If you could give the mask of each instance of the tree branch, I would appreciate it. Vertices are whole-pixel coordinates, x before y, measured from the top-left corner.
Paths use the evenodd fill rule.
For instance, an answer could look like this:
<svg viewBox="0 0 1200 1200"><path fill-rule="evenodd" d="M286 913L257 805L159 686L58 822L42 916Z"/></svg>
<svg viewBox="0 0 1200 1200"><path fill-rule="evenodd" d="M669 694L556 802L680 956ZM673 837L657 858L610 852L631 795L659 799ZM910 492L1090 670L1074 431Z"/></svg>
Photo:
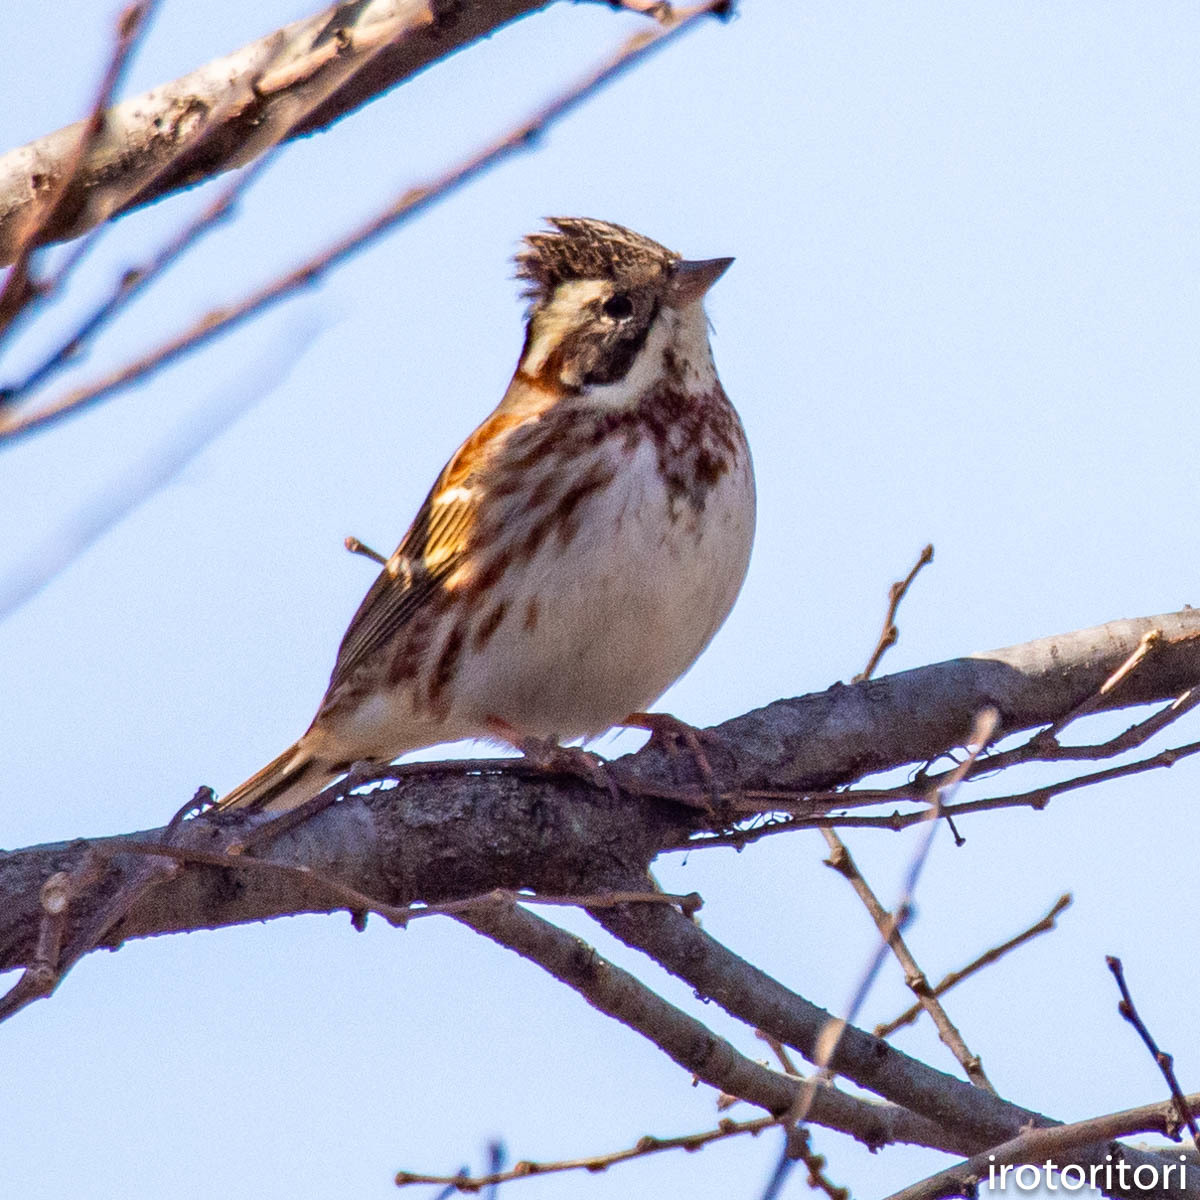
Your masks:
<svg viewBox="0 0 1200 1200"><path fill-rule="evenodd" d="M576 991L594 1007L645 1036L694 1077L724 1092L763 1107L776 1116L787 1111L804 1082L776 1072L742 1055L732 1044L652 991L632 975L603 958L583 940L516 905L487 904L459 915L456 919L533 962ZM809 1119L853 1136L874 1149L899 1141L943 1149L963 1143L932 1122L892 1105L864 1101L825 1085L817 1087Z"/></svg>
<svg viewBox="0 0 1200 1200"><path fill-rule="evenodd" d="M854 1026L844 1026L831 1065L837 1073L979 1145L981 1153L945 1176L946 1190L906 1191L903 1200L975 1193L953 1190L980 1178L979 1163L988 1161L981 1149L1002 1143L1012 1162L1040 1160L1043 1143L1060 1152L1056 1167L1103 1165L1114 1146L1109 1137L1152 1129L1173 1134L1178 1124L1171 1104L1159 1104L1125 1113L1112 1133L1102 1123L1073 1129L1070 1136L1057 1137L1061 1124L920 1063ZM766 1031L811 1059L817 1055L822 1033L834 1018L737 956L679 913L657 906L630 906L624 909L592 910L592 916L619 939L644 952L703 996L713 999L735 1017ZM1119 1154L1132 1166L1145 1166L1161 1173L1170 1159L1121 1144ZM1111 1194L1141 1197L1146 1193L1135 1188L1116 1186ZM1200 1196L1200 1184L1193 1181L1177 1195Z"/></svg>
<svg viewBox="0 0 1200 1200"><path fill-rule="evenodd" d="M546 777L513 760L478 760L466 763L414 764L380 773L397 785L338 803L272 844L271 857L333 876L388 903L435 902L525 886L563 896L586 892L597 852L642 873L657 855L698 835L719 836L722 828L695 811L665 802L614 803L578 780ZM1125 687L1105 697L1104 707L1143 703L1176 694L1200 679L1200 611L1186 610L1158 617L1124 621L929 666L766 706L715 727L711 755L724 791L764 786L805 791L849 782L864 773L928 760L955 746L969 731L972 713L989 703L999 707L1007 731L1051 722L1086 699L1130 653L1149 627L1163 630L1159 645ZM248 922L299 911L334 911L348 905L317 880L215 868L188 870L132 909L119 934L131 937ZM54 872L77 870L90 843L75 841L0 853L0 970L30 965L40 918L37 891ZM613 764L614 777L634 795L672 794L687 763L650 746ZM219 825L200 819L184 825L195 848L219 851L246 835L247 825ZM837 805L837 792L812 803L816 813ZM107 853L119 853L121 837L95 841ZM159 831L142 831L128 840L155 841Z"/></svg>
<svg viewBox="0 0 1200 1200"><path fill-rule="evenodd" d="M1156 628L1162 634L1153 651L1122 687L1101 697L1097 712L1172 699L1200 681L1200 610L1187 609L1159 616L1124 620L885 676L855 685L835 684L826 691L774 703L717 726L714 733L725 742L724 753L707 738L710 759L724 790L774 789L807 792L843 785L869 774L934 759L968 740L974 714L990 705L1000 713L999 737L1050 723L1091 697L1136 649L1144 634ZM825 797L813 807L816 814L839 806ZM657 752L652 769L665 768L666 753Z"/></svg>
<svg viewBox="0 0 1200 1200"><path fill-rule="evenodd" d="M996 1091L986 1076L980 1057L970 1051L957 1027L946 1012L917 962L901 931L901 922L884 907L862 874L848 849L832 830L823 830L832 850L827 863L849 882L873 919L884 941L892 950L904 971L906 984L917 997L919 1006L929 1014L943 1043L951 1050L972 1083L989 1091Z"/></svg>
<svg viewBox="0 0 1200 1200"><path fill-rule="evenodd" d="M1057 918L1072 902L1072 896L1068 893L1062 895L1040 920L1017 935L998 945L992 947L963 967L949 972L931 990L933 995L939 997L980 970L998 961L1011 951L1040 935L1056 928ZM874 1035L881 1038L888 1038L899 1029L916 1021L922 1010L920 1003L915 1003L897 1017L874 1028Z"/></svg>
<svg viewBox="0 0 1200 1200"><path fill-rule="evenodd" d="M96 380L73 389L38 408L5 418L0 411L0 444L9 444L77 412L144 378L170 362L308 286L385 233L443 199L503 159L530 147L542 131L578 106L586 98L705 17L719 15L726 10L728 0L705 0L673 13L670 21L651 33L631 38L580 81L563 91L521 123L423 185L406 189L366 222L342 236L305 261L233 303L207 312L180 333ZM277 113L277 129L266 126L247 136L242 149L252 146L262 152L289 134L305 100L312 101L312 95L297 97ZM0 391L0 400L6 403L20 398L22 383ZM198 135L205 145L214 138L203 128ZM236 183L228 194L236 194Z"/></svg>
<svg viewBox="0 0 1200 1200"><path fill-rule="evenodd" d="M1177 1136L1177 1120L1171 1102L1161 1102L1066 1125L1028 1130L1004 1143L892 1195L888 1200L940 1200L944 1197L975 1195L978 1184L990 1179L989 1172L1010 1164L1026 1163L1047 1164L1056 1171L1067 1165L1097 1170L1090 1180L1106 1194L1128 1196L1142 1200L1149 1195L1180 1197L1200 1195L1200 1184L1178 1171L1179 1159L1156 1155L1110 1140L1150 1130ZM1129 1186L1138 1166L1150 1169L1159 1186ZM1186 1097L1191 1109L1200 1109L1200 1094ZM1163 1180L1163 1170L1172 1167L1172 1175ZM1130 1182L1120 1187L1122 1175ZM1000 1187L1004 1190L1003 1175L999 1175ZM1128 1170L1121 1171L1121 1163L1128 1164Z"/></svg>
<svg viewBox="0 0 1200 1200"><path fill-rule="evenodd" d="M592 911L593 918L617 938L646 954L701 995L711 999L736 1018L775 1037L812 1061L819 1060L822 1034L836 1019L729 950L685 917L676 922L633 906L621 909ZM967 1082L924 1065L853 1025L846 1025L829 1064L835 1072L907 1109L922 1114L982 1147L1015 1137L1023 1125L1049 1125L1050 1119L1007 1102Z"/></svg>
<svg viewBox="0 0 1200 1200"><path fill-rule="evenodd" d="M3 262L12 262L13 266L0 290L0 339L38 289L28 275L31 252L46 238L46 231L54 227L67 204L71 185L81 176L85 164L101 138L106 126L106 112L135 47L145 29L155 0L137 0L122 11L117 20L116 42L90 113L85 120L72 127L72 142L56 175L42 180L30 178L28 201L8 235ZM4 227L0 223L0 245L4 245Z"/></svg>
<svg viewBox="0 0 1200 1200"><path fill-rule="evenodd" d="M29 209L42 196L63 187L51 219L38 233L38 244L71 239L106 220L245 163L247 139L255 145L263 131L289 122L297 104L306 105L313 93L327 87L329 74L348 76L285 136L290 139L319 131L438 60L529 13L547 6L550 0L369 0L368 4L338 3L259 39L176 80L113 106L104 115L103 132L91 142L85 160L72 172L72 159L84 123L77 123L0 156L0 264L12 262Z"/></svg>
<svg viewBox="0 0 1200 1200"><path fill-rule="evenodd" d="M289 913L464 900L501 888L572 897L618 888L645 891L647 869L656 855L698 832L719 833L719 821L673 802L618 799L577 779L548 777L516 759L392 767L394 785L351 796L267 843L270 860L287 865L187 865L118 906L147 857L120 852L123 840L158 841L162 832L44 846L0 855L0 970L36 966L45 955L44 882L61 871L78 879L92 862L88 888L73 889L66 912L55 916L54 939L68 963L82 933L104 927L95 944L114 947L133 937L252 921ZM1153 652L1123 687L1102 697L1106 708L1174 695L1200 678L1200 613L1188 611L1145 620L1126 621L950 662L775 704L720 725L726 786L759 783L806 787L847 782L863 771L925 760L950 748L985 704L998 705L1009 729L1052 722L1081 704L1132 652L1148 628L1162 631ZM830 1015L721 946L682 914L663 905L633 904L591 911L594 919L739 1018L813 1058ZM1024 1125L1049 1125L1049 1120L931 1068L853 1026L846 1029L831 1065L841 1075L933 1123L966 1149L975 1150L1018 1138ZM224 855L265 820L197 817L173 830L173 849ZM649 747L614 764L618 779L637 794L677 787L668 755ZM99 914L124 913L111 927L96 924ZM528 930L536 919L526 913L512 918ZM676 1023L670 1037L692 1036Z"/></svg>

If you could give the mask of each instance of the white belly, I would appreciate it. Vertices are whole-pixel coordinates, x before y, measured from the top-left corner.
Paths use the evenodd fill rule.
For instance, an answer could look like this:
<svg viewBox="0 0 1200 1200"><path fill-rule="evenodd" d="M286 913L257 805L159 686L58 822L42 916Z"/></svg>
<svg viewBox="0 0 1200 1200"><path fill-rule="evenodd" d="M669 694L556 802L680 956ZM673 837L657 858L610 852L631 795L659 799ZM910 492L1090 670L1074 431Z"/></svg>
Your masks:
<svg viewBox="0 0 1200 1200"><path fill-rule="evenodd" d="M565 549L554 536L548 537L532 560L518 569L519 596L481 652L466 656L456 688L452 724L475 728L496 717L526 734L567 738L601 733L632 711L646 709L691 666L728 615L744 579L753 538L755 513L754 487L748 457L721 477L708 493L700 514L688 502L676 500L676 520L650 444L644 440L612 485L589 498L579 512L578 532Z"/></svg>

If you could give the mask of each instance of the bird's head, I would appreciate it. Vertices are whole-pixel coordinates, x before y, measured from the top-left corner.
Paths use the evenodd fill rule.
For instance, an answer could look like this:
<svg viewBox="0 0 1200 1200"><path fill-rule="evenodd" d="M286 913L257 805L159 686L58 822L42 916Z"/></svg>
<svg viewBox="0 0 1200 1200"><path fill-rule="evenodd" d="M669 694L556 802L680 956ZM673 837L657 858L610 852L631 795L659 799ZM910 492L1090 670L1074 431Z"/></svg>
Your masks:
<svg viewBox="0 0 1200 1200"><path fill-rule="evenodd" d="M668 375L684 388L710 388L714 378L702 298L733 261L730 257L690 262L651 240L619 225L587 218L552 218L550 231L530 234L517 257L517 276L525 281L529 304L527 336L517 374L538 385L616 408L637 405L639 397Z"/></svg>

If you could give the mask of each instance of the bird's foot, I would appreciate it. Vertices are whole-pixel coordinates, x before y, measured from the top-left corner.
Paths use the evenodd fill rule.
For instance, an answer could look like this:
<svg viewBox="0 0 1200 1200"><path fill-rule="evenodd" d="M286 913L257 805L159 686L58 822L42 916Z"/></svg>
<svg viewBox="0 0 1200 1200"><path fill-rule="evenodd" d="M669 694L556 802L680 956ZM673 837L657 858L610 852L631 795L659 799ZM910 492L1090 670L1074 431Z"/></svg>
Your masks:
<svg viewBox="0 0 1200 1200"><path fill-rule="evenodd" d="M632 712L621 722L621 726L648 730L651 735L646 745L657 746L665 751L675 773L681 756L681 746L689 754L699 776L703 794L695 806L715 813L721 807L721 796L711 764L703 745L705 741L717 746L723 742L720 736L710 731L697 728L668 713L646 712Z"/></svg>
<svg viewBox="0 0 1200 1200"><path fill-rule="evenodd" d="M621 799L620 786L614 777L606 760L582 747L561 745L553 739L522 734L507 722L493 718L488 723L492 733L520 751L525 761L539 772L578 778L601 790L607 791L614 802Z"/></svg>

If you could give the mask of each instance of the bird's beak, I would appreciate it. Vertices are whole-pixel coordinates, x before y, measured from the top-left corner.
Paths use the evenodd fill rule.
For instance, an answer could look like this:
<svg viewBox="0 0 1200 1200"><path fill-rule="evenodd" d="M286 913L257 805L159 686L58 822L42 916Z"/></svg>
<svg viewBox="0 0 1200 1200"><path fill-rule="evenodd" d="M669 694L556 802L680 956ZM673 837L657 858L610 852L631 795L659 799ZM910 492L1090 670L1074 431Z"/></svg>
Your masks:
<svg viewBox="0 0 1200 1200"><path fill-rule="evenodd" d="M675 266L672 279L671 302L677 306L685 305L701 298L724 273L734 261L733 257L725 257L706 260L681 260Z"/></svg>

